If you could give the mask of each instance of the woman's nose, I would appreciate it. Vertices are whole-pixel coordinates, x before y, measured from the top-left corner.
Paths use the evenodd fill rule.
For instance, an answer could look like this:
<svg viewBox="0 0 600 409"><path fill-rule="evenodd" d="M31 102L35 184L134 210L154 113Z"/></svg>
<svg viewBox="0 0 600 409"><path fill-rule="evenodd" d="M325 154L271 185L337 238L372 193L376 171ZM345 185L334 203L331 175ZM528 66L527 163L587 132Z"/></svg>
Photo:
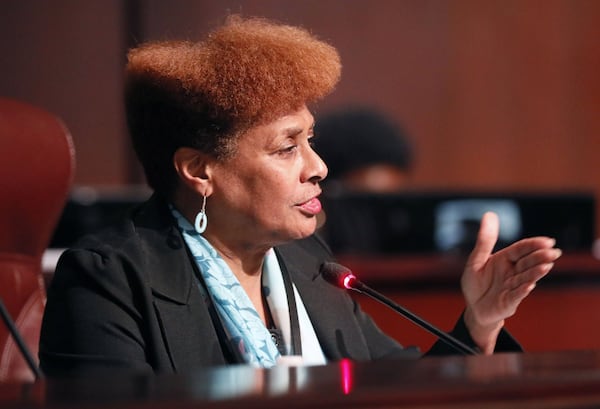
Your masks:
<svg viewBox="0 0 600 409"><path fill-rule="evenodd" d="M311 148L308 149L306 157L306 169L305 174L306 176L304 181L309 181L317 182L321 181L325 179L328 173L328 169L325 163L317 153Z"/></svg>

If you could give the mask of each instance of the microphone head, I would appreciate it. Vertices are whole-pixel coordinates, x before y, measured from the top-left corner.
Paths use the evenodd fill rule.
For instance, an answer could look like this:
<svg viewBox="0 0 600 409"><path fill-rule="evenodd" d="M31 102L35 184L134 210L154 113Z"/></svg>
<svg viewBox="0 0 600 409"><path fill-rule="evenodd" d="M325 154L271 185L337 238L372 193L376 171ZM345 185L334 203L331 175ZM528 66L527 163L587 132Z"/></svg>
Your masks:
<svg viewBox="0 0 600 409"><path fill-rule="evenodd" d="M352 279L356 279L351 270L350 269L339 264L334 262L324 262L320 268L320 272L324 279L329 283L339 288L349 289L353 288L349 285L351 280Z"/></svg>

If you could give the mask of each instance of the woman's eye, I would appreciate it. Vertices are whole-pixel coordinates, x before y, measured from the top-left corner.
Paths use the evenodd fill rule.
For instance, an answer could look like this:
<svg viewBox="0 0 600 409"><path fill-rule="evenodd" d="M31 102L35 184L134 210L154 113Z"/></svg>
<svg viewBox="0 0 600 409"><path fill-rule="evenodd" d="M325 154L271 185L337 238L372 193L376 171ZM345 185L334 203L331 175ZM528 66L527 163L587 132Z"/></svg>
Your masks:
<svg viewBox="0 0 600 409"><path fill-rule="evenodd" d="M282 153L289 153L293 152L297 149L297 145L291 145L286 147L285 147L279 151Z"/></svg>

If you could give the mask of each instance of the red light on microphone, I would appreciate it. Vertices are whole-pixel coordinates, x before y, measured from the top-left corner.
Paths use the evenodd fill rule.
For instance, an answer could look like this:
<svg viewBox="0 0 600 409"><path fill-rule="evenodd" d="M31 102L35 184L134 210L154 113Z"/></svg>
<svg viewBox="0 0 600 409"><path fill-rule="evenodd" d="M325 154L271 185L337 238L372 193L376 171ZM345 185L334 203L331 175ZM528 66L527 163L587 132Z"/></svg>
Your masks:
<svg viewBox="0 0 600 409"><path fill-rule="evenodd" d="M353 274L349 273L343 277L342 283L345 288L348 289L352 289L354 288L353 284L356 280L356 278Z"/></svg>
<svg viewBox="0 0 600 409"><path fill-rule="evenodd" d="M352 272L352 271L345 267L336 263L330 262L324 262L321 267L320 272L324 280L339 288L356 290L357 291L361 291L366 287L356 277Z"/></svg>

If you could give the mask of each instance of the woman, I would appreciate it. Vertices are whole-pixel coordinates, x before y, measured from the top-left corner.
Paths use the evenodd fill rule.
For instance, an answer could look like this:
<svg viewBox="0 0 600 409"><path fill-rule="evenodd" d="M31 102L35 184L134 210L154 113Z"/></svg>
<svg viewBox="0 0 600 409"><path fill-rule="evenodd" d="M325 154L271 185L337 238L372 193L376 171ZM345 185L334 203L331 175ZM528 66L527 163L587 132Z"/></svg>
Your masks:
<svg viewBox="0 0 600 409"><path fill-rule="evenodd" d="M314 119L307 106L332 91L339 78L340 66L337 50L302 29L234 16L200 43L179 42L149 43L131 51L127 68L126 103L132 141L155 195L120 224L85 239L62 256L49 290L40 343L41 368L49 375L124 370L180 373L204 366L245 363L269 368L286 356L300 356L305 364L319 364L343 358L367 360L404 356L409 352L379 330L346 293L326 283L318 273L322 263L332 258L327 246L313 235L321 208L319 183L327 176L327 167L312 149ZM478 241L461 280L467 306L452 334L487 354L499 348L518 349L518 345L502 329L503 324L561 253L550 238L539 237L523 240L495 254L490 254L499 230L496 218L490 213L484 217ZM434 345L432 353L448 352L443 345Z"/></svg>

